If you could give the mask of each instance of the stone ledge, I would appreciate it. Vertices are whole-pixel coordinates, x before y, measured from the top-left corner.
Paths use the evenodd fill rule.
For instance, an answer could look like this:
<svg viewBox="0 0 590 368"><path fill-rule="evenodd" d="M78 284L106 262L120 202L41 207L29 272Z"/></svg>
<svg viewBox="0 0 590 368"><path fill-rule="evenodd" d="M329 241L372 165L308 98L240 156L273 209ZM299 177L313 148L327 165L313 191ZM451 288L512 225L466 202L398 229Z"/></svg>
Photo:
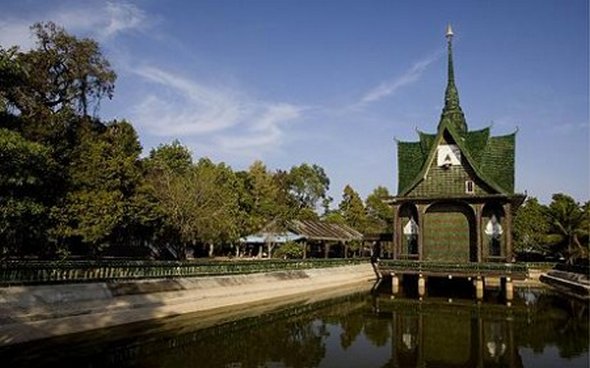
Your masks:
<svg viewBox="0 0 590 368"><path fill-rule="evenodd" d="M257 274L176 279L172 282L160 283L156 280L137 281L135 286L130 286L128 281L118 288L106 283L8 287L0 289L0 346L129 323L256 302L331 289L341 286L374 280L375 274L370 264L288 272L283 271Z"/></svg>

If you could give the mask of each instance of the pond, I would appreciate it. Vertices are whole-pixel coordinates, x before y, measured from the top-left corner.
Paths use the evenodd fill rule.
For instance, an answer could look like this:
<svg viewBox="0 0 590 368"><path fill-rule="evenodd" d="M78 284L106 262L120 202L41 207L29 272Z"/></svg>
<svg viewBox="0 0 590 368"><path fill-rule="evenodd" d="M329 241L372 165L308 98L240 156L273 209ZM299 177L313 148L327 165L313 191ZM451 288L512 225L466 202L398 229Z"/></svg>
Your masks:
<svg viewBox="0 0 590 368"><path fill-rule="evenodd" d="M508 305L497 293L491 292L479 303L468 296L451 294L432 295L420 300L413 295L391 297L385 290L359 291L315 302L294 300L282 306L256 305L231 311L209 313L148 322L8 347L0 349L0 360L3 366L64 366L91 367L113 366L164 367L462 367L588 367L589 332L587 303L565 298L542 290L517 289L515 299Z"/></svg>

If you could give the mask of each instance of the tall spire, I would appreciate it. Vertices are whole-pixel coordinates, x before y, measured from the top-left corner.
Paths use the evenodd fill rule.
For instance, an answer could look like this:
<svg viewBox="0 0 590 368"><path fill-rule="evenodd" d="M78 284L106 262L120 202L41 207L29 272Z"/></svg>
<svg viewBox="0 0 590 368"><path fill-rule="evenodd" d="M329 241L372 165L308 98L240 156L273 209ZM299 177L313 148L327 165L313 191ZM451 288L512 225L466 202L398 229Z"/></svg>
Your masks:
<svg viewBox="0 0 590 368"><path fill-rule="evenodd" d="M467 126L464 115L460 106L458 92L455 85L452 52L452 39L454 35L451 25L449 23L446 33L448 52L448 79L445 94L445 106L444 106L438 128L441 126L444 121L448 120L455 129L461 132L467 131Z"/></svg>

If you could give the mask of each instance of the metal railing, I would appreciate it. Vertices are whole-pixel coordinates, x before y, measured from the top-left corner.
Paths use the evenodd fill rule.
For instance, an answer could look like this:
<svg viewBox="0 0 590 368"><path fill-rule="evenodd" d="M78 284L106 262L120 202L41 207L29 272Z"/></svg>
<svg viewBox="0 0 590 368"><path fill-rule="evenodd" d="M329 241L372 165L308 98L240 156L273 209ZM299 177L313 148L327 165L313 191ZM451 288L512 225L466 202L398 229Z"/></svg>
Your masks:
<svg viewBox="0 0 590 368"><path fill-rule="evenodd" d="M368 258L350 258L348 259L309 259L287 260L241 260L215 261L187 261L183 262L171 261L131 261L127 260L87 261L35 261L25 260L0 262L0 285L57 283L74 282L91 282L127 279L195 277L235 274L247 274L265 272L309 269L356 265L369 262Z"/></svg>
<svg viewBox="0 0 590 368"><path fill-rule="evenodd" d="M395 271L415 273L455 274L471 274L475 275L486 274L511 274L526 275L528 272L528 265L521 263L506 263L490 262L486 263L468 262L450 262L428 261L394 260L380 260L378 266L381 271Z"/></svg>

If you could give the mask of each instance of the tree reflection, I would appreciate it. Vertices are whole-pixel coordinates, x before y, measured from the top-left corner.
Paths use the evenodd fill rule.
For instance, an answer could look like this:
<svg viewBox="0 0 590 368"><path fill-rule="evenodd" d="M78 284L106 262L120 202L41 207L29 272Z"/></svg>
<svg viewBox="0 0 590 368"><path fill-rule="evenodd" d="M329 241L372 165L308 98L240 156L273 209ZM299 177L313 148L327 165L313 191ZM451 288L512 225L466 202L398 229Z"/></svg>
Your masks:
<svg viewBox="0 0 590 368"><path fill-rule="evenodd" d="M535 304L531 306L531 310L525 321L517 321L518 327L515 332L520 346L530 348L537 353L542 353L547 346L552 345L556 346L561 357L570 359L579 356L584 353L588 352L589 340L589 325L588 304L574 299L568 299L549 294L542 294L537 297Z"/></svg>
<svg viewBox="0 0 590 368"><path fill-rule="evenodd" d="M364 327L363 331L368 340L372 342L376 346L383 346L387 344L390 339L391 335L391 331L390 327L389 318L387 318L387 314L377 314L376 316L372 316L372 318L364 317Z"/></svg>
<svg viewBox="0 0 590 368"><path fill-rule="evenodd" d="M347 316L341 319L340 325L343 331L340 336L340 345L345 351L352 345L363 330L365 322L365 317L361 314L356 314Z"/></svg>

